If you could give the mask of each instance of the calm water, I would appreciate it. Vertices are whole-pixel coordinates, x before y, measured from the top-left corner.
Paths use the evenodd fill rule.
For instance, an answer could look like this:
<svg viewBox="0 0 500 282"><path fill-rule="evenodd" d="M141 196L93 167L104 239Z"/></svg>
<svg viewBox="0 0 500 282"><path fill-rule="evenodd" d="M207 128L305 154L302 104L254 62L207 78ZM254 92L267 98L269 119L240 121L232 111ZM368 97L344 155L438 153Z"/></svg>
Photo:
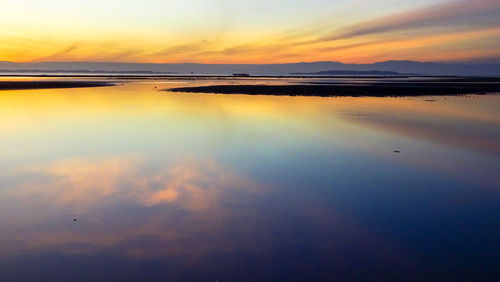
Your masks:
<svg viewBox="0 0 500 282"><path fill-rule="evenodd" d="M499 274L500 251L500 95L461 97L438 97L435 102L424 101L430 97L410 98L328 98L190 94L158 92L162 88L201 83L142 81L112 87L83 89L0 91L0 281L156 281L223 281L414 280L489 280Z"/></svg>

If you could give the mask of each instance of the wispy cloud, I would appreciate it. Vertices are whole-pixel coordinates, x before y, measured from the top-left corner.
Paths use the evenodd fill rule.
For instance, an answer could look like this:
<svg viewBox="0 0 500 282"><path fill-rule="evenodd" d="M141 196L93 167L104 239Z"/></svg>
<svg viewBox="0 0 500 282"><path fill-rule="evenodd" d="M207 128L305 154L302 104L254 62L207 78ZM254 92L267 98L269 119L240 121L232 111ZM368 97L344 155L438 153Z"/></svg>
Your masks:
<svg viewBox="0 0 500 282"><path fill-rule="evenodd" d="M47 56L42 57L37 59L33 61L35 62L39 62L57 60L63 58L72 52L76 50L80 47L80 43L74 43L62 50L57 51Z"/></svg>
<svg viewBox="0 0 500 282"><path fill-rule="evenodd" d="M461 0L437 4L418 9L363 22L342 28L330 35L321 38L316 41L329 41L377 34L398 31L432 27L439 28L444 26L456 28L465 26L467 27L480 25L481 26L500 26L500 1L496 0Z"/></svg>

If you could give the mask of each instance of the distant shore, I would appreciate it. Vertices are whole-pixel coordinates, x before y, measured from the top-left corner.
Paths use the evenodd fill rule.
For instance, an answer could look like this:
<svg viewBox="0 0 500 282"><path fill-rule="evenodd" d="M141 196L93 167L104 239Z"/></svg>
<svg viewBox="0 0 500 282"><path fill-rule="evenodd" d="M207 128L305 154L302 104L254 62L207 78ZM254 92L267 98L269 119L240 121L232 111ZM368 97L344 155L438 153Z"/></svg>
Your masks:
<svg viewBox="0 0 500 282"><path fill-rule="evenodd" d="M402 82L396 81L392 82L358 83L317 82L300 84L278 85L214 85L165 89L165 91L177 92L200 93L229 94L266 95L305 96L309 96L332 97L336 96L369 97L393 97L416 96L437 96L454 95L500 93L500 79L488 79L480 78L476 80L468 78L463 80L423 81Z"/></svg>
<svg viewBox="0 0 500 282"><path fill-rule="evenodd" d="M236 80L240 82L233 84L224 84L186 87L166 89L161 91L200 93L229 94L264 95L303 96L318 96L323 97L346 96L360 97L364 96L381 97L426 96L434 96L455 95L500 93L500 78L482 77L421 77L409 80L398 78L384 77L375 79L361 78L354 80L341 80L331 77L326 80L315 78L315 80L308 80L289 81L279 85L253 84L249 81L256 82L259 78L253 77L248 80L231 77L218 76L212 77L197 76L185 77L157 77L153 80L194 80L198 79L205 80L213 79L218 81L227 80ZM120 77L105 76L98 80L80 80L76 77L70 80L0 81L0 90L45 89L94 87L113 86L124 78ZM132 77L126 78L145 79L144 77Z"/></svg>
<svg viewBox="0 0 500 282"><path fill-rule="evenodd" d="M47 89L70 88L76 88L95 87L112 86L116 84L108 82L90 81L0 81L0 90L17 90L40 89Z"/></svg>

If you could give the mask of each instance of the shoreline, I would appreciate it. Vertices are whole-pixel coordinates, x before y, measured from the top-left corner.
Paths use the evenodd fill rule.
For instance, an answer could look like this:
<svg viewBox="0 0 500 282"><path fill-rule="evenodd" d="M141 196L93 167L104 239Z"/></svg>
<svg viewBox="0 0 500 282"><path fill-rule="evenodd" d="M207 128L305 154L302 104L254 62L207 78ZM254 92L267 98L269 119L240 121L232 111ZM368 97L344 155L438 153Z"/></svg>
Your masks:
<svg viewBox="0 0 500 282"><path fill-rule="evenodd" d="M92 74L82 74L76 73L72 74L64 73L42 73L38 74L32 73L0 73L0 78L17 77L52 78L91 78L114 79L190 79L239 79L243 80L248 79L299 79L373 79L377 80L388 79L405 79L414 78L420 81L429 80L434 80L438 79L444 81L477 81L500 82L500 76L472 76L450 75L353 75L291 75L287 74L279 75L264 75L236 76L229 74L137 74L115 73L102 74L98 73Z"/></svg>
<svg viewBox="0 0 500 282"><path fill-rule="evenodd" d="M397 82L389 83L382 83L363 84L341 83L317 83L301 84L279 85L216 85L174 88L161 90L164 91L194 93L233 94L258 95L291 96L343 97L399 97L422 96L442 96L474 94L481 95L493 93L500 93L500 82L493 83L471 82L434 82L436 83L422 82L401 83Z"/></svg>
<svg viewBox="0 0 500 282"><path fill-rule="evenodd" d="M113 86L117 84L109 82L91 81L0 81L0 90L26 90L49 89L77 88L100 87Z"/></svg>

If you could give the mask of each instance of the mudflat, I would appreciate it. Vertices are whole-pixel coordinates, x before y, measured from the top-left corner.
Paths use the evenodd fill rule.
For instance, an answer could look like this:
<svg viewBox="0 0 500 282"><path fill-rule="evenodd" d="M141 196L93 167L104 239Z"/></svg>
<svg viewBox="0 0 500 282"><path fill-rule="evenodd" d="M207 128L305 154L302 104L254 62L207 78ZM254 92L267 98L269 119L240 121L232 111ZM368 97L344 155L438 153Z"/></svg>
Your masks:
<svg viewBox="0 0 500 282"><path fill-rule="evenodd" d="M114 83L97 81L0 81L0 90L11 90L34 89L45 89L68 88L72 88L95 87L111 86L115 85Z"/></svg>
<svg viewBox="0 0 500 282"><path fill-rule="evenodd" d="M232 94L263 95L311 96L320 96L324 97L337 96L395 97L412 96L429 96L477 94L479 95L500 92L500 78L469 78L465 79L426 80L418 81L392 81L352 83L338 82L308 82L297 84L273 85L254 84L222 85L214 85L176 88L166 89L166 91L178 92L201 93Z"/></svg>

